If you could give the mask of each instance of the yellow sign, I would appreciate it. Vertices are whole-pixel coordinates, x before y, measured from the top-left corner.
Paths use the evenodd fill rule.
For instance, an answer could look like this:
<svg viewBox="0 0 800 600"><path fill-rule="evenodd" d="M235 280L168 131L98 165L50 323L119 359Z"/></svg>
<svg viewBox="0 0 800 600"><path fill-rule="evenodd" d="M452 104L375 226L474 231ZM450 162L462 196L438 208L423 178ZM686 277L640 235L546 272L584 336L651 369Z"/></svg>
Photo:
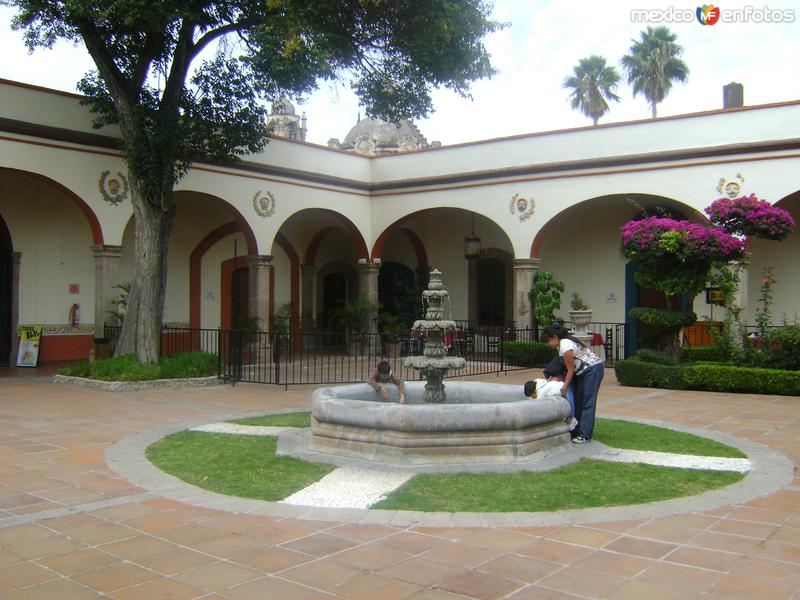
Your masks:
<svg viewBox="0 0 800 600"><path fill-rule="evenodd" d="M38 362L39 347L41 339L42 327L37 326L24 325L20 327L20 338L17 362L17 366L30 367L36 367Z"/></svg>

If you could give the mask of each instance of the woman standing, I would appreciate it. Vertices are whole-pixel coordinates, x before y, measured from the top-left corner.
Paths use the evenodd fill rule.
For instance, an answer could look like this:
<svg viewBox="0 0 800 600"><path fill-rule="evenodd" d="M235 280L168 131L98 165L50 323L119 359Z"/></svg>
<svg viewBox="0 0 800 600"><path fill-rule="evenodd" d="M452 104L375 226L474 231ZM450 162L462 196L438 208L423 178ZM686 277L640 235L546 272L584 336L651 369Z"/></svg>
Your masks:
<svg viewBox="0 0 800 600"><path fill-rule="evenodd" d="M573 387L575 410L574 416L578 419L578 426L573 433L572 442L579 444L586 443L592 439L594 426L597 396L604 373L603 361L580 341L571 335L559 323L555 323L544 329L542 336L545 343L552 348L558 349L559 355L563 358L567 371L561 391L562 396L566 396L568 390Z"/></svg>

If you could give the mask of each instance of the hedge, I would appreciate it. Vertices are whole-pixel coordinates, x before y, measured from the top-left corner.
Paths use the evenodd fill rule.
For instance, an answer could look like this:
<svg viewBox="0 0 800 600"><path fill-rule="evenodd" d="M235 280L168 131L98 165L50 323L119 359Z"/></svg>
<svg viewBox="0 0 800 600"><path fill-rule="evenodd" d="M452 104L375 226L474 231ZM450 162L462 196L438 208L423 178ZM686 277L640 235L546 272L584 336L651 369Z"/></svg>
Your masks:
<svg viewBox="0 0 800 600"><path fill-rule="evenodd" d="M106 381L142 381L166 378L180 378L203 377L218 375L217 355L205 352L184 352L171 357L163 357L159 364L145 364L139 363L133 354L90 362L86 361L81 361L67 365L58 370L59 374L69 376L81 377Z"/></svg>
<svg viewBox="0 0 800 600"><path fill-rule="evenodd" d="M545 365L558 355L557 350L549 347L546 343L533 341L527 342L508 341L501 343L504 362L506 364L517 366L532 367Z"/></svg>
<svg viewBox="0 0 800 600"><path fill-rule="evenodd" d="M616 363L615 370L618 382L622 385L641 387L654 387L668 389L689 389L696 390L800 396L800 372L714 364L662 365L631 358Z"/></svg>
<svg viewBox="0 0 800 600"><path fill-rule="evenodd" d="M800 395L800 372L774 369L739 367L715 364L695 364L685 370L685 379L689 389L746 393L771 394L779 395L796 396Z"/></svg>
<svg viewBox="0 0 800 600"><path fill-rule="evenodd" d="M636 358L631 358L616 362L614 369L618 382L622 385L638 387L653 387L669 389L688 389L683 373L687 367L680 365L667 365L642 361Z"/></svg>

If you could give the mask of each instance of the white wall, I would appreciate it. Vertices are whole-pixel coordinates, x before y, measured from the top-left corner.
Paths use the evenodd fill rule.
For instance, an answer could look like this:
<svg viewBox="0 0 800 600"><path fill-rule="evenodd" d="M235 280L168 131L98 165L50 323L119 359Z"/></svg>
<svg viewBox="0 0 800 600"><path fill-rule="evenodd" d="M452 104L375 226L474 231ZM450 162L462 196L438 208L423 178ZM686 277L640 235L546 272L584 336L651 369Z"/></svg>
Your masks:
<svg viewBox="0 0 800 600"><path fill-rule="evenodd" d="M27 175L0 170L0 210L10 232L14 251L23 253L20 265L19 324L68 324L69 310L73 302L81 305L81 324L94 323L94 256L91 249L93 243L90 228L84 216L74 203L61 192L44 182ZM69 284L79 284L80 294L69 294Z"/></svg>

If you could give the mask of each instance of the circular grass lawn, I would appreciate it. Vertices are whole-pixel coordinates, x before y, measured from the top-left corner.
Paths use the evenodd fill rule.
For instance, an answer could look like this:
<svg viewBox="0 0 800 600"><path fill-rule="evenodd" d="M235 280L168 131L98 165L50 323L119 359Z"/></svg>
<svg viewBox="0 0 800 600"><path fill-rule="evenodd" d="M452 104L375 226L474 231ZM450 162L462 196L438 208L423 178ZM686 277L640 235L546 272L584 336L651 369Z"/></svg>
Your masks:
<svg viewBox="0 0 800 600"><path fill-rule="evenodd" d="M417 475L371 508L398 510L460 512L535 512L637 504L693 495L731 485L745 477L742 473L660 467L651 465L616 463L584 459L576 463L546 472L429 474ZM279 501L315 482L337 467L332 465L276 456L277 438L183 431L164 438L147 449L147 458L160 469L193 485L222 494L272 501ZM700 436L627 421L597 419L594 439L612 447L693 455L741 458L745 456L737 449ZM308 412L272 415L235 421L245 425L310 427L310 417Z"/></svg>

